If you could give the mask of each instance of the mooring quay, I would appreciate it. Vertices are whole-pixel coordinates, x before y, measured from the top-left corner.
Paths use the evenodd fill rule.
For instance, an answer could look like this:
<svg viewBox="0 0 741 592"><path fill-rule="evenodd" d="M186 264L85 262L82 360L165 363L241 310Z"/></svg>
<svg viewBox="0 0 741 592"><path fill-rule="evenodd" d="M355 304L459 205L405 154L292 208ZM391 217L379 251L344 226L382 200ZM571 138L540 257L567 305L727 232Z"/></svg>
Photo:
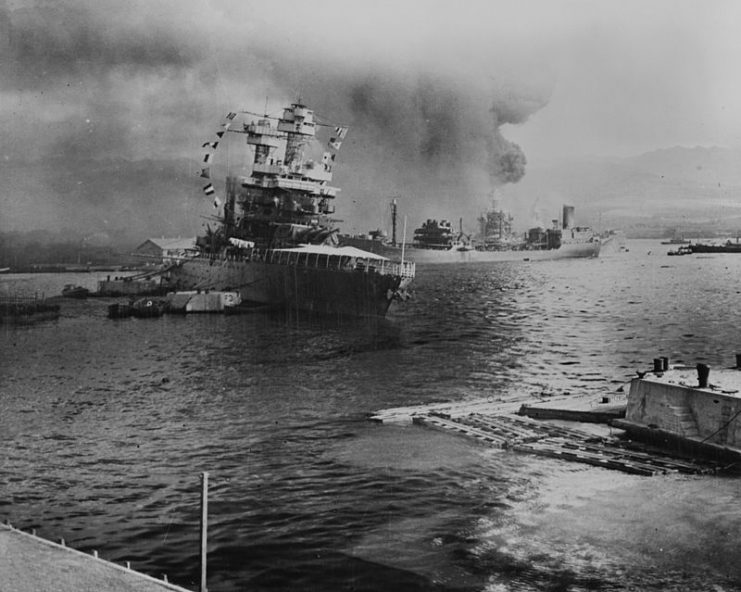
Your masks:
<svg viewBox="0 0 741 592"><path fill-rule="evenodd" d="M0 590L11 592L191 592L186 589L135 571L125 565L121 565L99 558L97 552L89 554L70 548L62 541L54 542L5 524L0 526Z"/></svg>

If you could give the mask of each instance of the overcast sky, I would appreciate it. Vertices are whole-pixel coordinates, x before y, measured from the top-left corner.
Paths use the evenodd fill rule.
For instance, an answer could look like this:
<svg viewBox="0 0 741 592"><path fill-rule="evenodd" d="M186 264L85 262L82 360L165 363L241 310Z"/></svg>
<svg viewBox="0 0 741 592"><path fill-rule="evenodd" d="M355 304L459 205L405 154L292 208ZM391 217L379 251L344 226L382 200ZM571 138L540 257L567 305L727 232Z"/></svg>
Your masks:
<svg viewBox="0 0 741 592"><path fill-rule="evenodd" d="M563 156L628 155L672 145L741 146L741 79L736 70L741 60L740 1L598 0L458 1L412 0L331 0L260 2L241 0L0 0L0 118L2 155L6 160L60 157L71 159L187 157L200 160L200 146L228 110L245 109L275 111L299 95L327 119L351 125L344 156L353 166L370 165L355 177L355 192L371 182L388 195L400 184L417 196L464 185L465 192L484 194L497 184L518 181L525 157L530 166ZM379 169L387 181L378 182Z"/></svg>

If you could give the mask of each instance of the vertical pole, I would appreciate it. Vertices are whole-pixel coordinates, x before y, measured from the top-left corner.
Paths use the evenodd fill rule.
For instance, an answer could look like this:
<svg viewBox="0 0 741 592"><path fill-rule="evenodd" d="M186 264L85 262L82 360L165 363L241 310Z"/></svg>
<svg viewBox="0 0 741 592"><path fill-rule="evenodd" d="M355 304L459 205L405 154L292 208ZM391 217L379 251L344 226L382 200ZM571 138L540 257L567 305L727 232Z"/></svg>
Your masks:
<svg viewBox="0 0 741 592"><path fill-rule="evenodd" d="M200 571L201 575L200 586L200 592L207 592L207 538L208 516L208 472L202 472L201 510L200 552Z"/></svg>
<svg viewBox="0 0 741 592"><path fill-rule="evenodd" d="M402 243L401 263L403 269L404 259L405 250L406 236L407 218L405 214L404 219Z"/></svg>
<svg viewBox="0 0 741 592"><path fill-rule="evenodd" d="M397 202L396 198L394 198L391 205L392 211L392 245L395 246L397 245L396 227L397 223Z"/></svg>

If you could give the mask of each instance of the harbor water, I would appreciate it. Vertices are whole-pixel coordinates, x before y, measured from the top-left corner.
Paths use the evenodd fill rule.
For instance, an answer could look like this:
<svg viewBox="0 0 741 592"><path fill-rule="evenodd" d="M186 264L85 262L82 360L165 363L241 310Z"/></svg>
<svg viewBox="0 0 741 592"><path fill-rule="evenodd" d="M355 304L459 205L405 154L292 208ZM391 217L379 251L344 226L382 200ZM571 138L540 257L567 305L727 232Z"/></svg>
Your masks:
<svg viewBox="0 0 741 592"><path fill-rule="evenodd" d="M630 251L594 259L454 265L418 265L412 300L394 306L384 321L316 320L297 314L193 315L143 319L107 319L109 299L63 300L59 319L28 325L0 325L0 518L84 550L97 549L102 556L195 590L199 581L199 473L210 472L209 590L217 592L297 590L414 591L740 590L741 482L737 476L670 476L645 477L492 449L457 436L411 425L379 425L366 420L373 411L396 406L471 399L509 400L535 393L610 394L659 356L692 364L704 362L712 367L731 366L741 348L741 255L668 257L658 241L628 241ZM69 282L95 288L92 275L0 274L0 293L55 295Z"/></svg>

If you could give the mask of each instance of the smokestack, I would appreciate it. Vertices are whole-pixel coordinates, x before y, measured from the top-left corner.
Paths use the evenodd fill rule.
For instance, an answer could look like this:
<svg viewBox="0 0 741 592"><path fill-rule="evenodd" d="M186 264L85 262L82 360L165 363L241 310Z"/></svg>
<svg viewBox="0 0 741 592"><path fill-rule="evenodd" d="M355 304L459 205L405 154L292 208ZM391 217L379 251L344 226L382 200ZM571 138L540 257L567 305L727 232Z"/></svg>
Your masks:
<svg viewBox="0 0 741 592"><path fill-rule="evenodd" d="M574 206L563 205L563 219L562 226L565 231L574 227Z"/></svg>

